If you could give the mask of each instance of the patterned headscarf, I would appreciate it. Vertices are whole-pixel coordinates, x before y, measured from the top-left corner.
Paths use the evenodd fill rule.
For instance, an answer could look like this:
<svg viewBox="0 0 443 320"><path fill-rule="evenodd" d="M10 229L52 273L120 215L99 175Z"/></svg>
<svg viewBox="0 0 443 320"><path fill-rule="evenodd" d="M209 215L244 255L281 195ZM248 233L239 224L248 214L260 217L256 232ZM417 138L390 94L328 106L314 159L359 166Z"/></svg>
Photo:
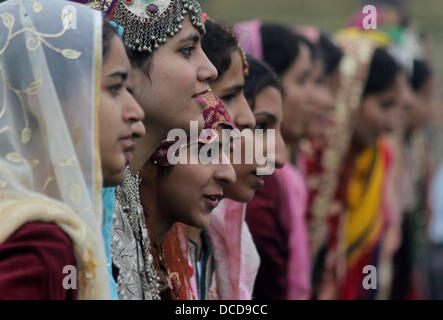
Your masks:
<svg viewBox="0 0 443 320"><path fill-rule="evenodd" d="M72 239L78 270L78 293L80 299L109 299L109 286L105 260L105 249L101 233L102 217L102 202L101 198L102 182L98 133L98 115L102 53L102 19L99 13L82 6L59 0L43 0L35 1L11 0L0 4L0 153L0 244L25 223L39 221L56 223Z"/></svg>

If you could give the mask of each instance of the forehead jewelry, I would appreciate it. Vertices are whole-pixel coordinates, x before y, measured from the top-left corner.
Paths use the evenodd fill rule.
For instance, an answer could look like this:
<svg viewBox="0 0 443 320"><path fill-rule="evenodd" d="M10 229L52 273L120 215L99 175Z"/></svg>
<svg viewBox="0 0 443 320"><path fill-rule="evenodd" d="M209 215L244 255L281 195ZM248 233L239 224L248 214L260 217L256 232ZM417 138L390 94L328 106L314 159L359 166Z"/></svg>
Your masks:
<svg viewBox="0 0 443 320"><path fill-rule="evenodd" d="M137 51L150 53L160 45L165 43L168 37L174 37L183 27L182 23L186 15L188 15L193 26L197 28L201 34L205 34L205 27L202 18L201 6L197 0L118 0L115 6L113 19L125 29L123 40L127 46Z"/></svg>

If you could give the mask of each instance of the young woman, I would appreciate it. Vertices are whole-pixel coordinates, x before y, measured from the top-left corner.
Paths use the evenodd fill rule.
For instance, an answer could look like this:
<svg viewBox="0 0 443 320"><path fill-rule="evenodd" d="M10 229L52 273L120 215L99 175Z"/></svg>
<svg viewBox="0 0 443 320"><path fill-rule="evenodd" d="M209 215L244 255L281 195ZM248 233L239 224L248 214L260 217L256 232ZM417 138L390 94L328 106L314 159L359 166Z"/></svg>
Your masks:
<svg viewBox="0 0 443 320"><path fill-rule="evenodd" d="M248 72L248 64L244 53L233 33L226 27L206 17L205 25L206 33L202 41L202 46L203 50L213 65L217 68L218 77L210 83L212 89L217 96L219 96L229 113L236 128L240 130L247 129L254 129L255 121L253 114L248 104L244 95L245 77Z"/></svg>
<svg viewBox="0 0 443 320"><path fill-rule="evenodd" d="M295 28L295 32L306 38L312 46L313 60L312 68L308 83L307 104L309 105L306 128L305 138L301 145L307 140L314 147L324 141L325 127L331 125L331 119L335 106L335 99L340 80L339 77L338 68L342 55L341 51L330 39L328 35L313 27L304 26Z"/></svg>
<svg viewBox="0 0 443 320"><path fill-rule="evenodd" d="M406 131L404 135L401 148L402 158L402 164L408 170L402 170L401 183L398 194L402 203L401 226L401 244L393 257L394 269L391 293L391 298L398 299L418 298L425 297L424 289L420 278L424 277L423 270L424 245L426 237L425 233L427 204L430 170L427 144L424 130L431 120L430 116L435 102L435 80L430 67L426 62L419 60L414 60L410 81L411 93L413 97L412 102L409 106L409 111Z"/></svg>
<svg viewBox="0 0 443 320"><path fill-rule="evenodd" d="M124 28L123 37L133 69L134 97L146 113L145 122L147 133L139 144L143 146L137 150L130 172L135 173L140 170L171 129L181 128L189 132L190 120L199 120L200 130L203 124L202 112L205 104L201 98L208 90L209 82L217 77L217 71L206 56L201 47L201 38L205 32L200 5L197 0L186 0L152 1L148 4L141 0L136 0L129 4L122 0L118 0L110 16L116 23Z"/></svg>
<svg viewBox="0 0 443 320"><path fill-rule="evenodd" d="M227 199L224 199L211 215L210 225L203 232L199 229L179 228L177 237L181 244L185 256L189 254L192 271L190 282L195 299L251 299L252 290L258 268L259 258L249 230L245 222L245 203L230 200L234 198L241 198L247 195L252 195L261 183L251 182L250 175L256 177L257 164L234 165L238 180L233 185L228 185L224 188ZM252 110L266 136L269 129L276 130L276 151L279 155L268 154L270 161L275 161L276 168L283 165L278 159L285 159L284 146L280 131L281 115L281 102L282 88L279 81L270 68L252 57L248 57L249 69L249 75L245 77L245 96L249 102Z"/></svg>
<svg viewBox="0 0 443 320"><path fill-rule="evenodd" d="M310 208L310 200L320 187L319 182L319 177L322 172L322 165L321 160L323 151L326 147L326 139L327 127L333 125L332 120L335 108L335 102L340 82L339 64L342 57L342 51L329 39L328 35L320 31L314 27L303 26L295 28L296 32L306 37L312 44L315 52L314 57L313 67L308 87L309 93L308 92L309 115L307 119L307 132L306 136L300 143L296 161L305 178L309 194L308 201L308 208ZM308 210L307 215L308 221L310 216L310 210Z"/></svg>
<svg viewBox="0 0 443 320"><path fill-rule="evenodd" d="M110 14L111 18L123 29L123 37L133 69L134 96L146 113L145 124L148 131L145 138L138 142L139 147L134 155L134 160L131 169L132 175L140 171L145 165L149 167L149 160L153 152L166 137L170 129L179 128L189 131L191 120L199 121L199 129L203 126L203 110L207 104L203 96L208 90L209 82L217 76L217 72L201 49L201 38L205 31L202 20L200 5L194 0L153 1L148 4L140 0L130 2L120 1L93 1L93 6ZM156 278L146 279L149 274L154 275L155 271L145 248L149 245L149 238L146 231L143 210L138 200L142 196L137 188L131 189L131 184L123 183L116 195L114 228L125 224L124 232L113 232L113 259L120 297L131 299L150 299L159 298ZM126 183L132 181L134 177L127 171Z"/></svg>
<svg viewBox="0 0 443 320"><path fill-rule="evenodd" d="M10 38L1 52L1 81L4 105L0 109L0 148L2 152L0 163L0 226L0 299L108 299L110 295L108 274L106 270L105 249L101 233L102 211L101 193L102 185L111 186L122 182L124 167L130 162L134 148L134 138L143 136L144 128L141 122L145 114L129 93L131 68L122 43L107 22L103 22L100 14L87 8L75 5L77 16L77 29L64 29L62 12L67 3L41 0L42 10L36 11L31 3L17 2L16 6L6 4L0 5L1 16L16 23L2 25L0 33ZM19 31L25 29L30 31L12 34L11 29ZM43 31L45 40L34 37ZM20 64L15 63L18 53Z"/></svg>
<svg viewBox="0 0 443 320"><path fill-rule="evenodd" d="M261 167L256 163L250 164L234 164L237 180L235 185L226 185L224 195L229 199L224 199L211 216L211 225L205 230L184 227L179 230L179 237L190 257L190 262L193 272L190 282L196 299L250 299L258 265L258 256L249 231L244 221L245 209L244 203L251 199L256 189L262 185L262 177L257 175L257 168ZM219 77L211 83L211 89L224 100L236 126L241 129L251 129L255 122L251 108L248 104L243 92L247 87L249 102L255 102L255 97L263 88L258 85L280 88L280 84L267 68L260 68L260 64L254 60L252 70L245 57L242 49L229 29L207 18L206 25L207 33L203 41L203 47L206 53L217 69ZM270 101L267 94L260 98L259 109L264 108L266 112L260 114L259 119L266 136L267 128L276 129L276 154L267 154L268 160L281 167L284 160L284 146L279 128L281 116L279 109L279 101L271 94ZM243 153L246 146L242 145ZM268 101L272 105L265 105Z"/></svg>
<svg viewBox="0 0 443 320"><path fill-rule="evenodd" d="M352 30L343 30L338 37L338 43L344 52L343 62L340 69L341 81L333 126L328 133L327 149L324 154L324 169L320 182L323 186L313 199L311 226L312 234L311 248L314 259L313 281L314 297L321 299L369 299L375 297L376 290L371 288L367 290L362 287L364 265L373 265L377 267L381 242L389 220L387 206L389 198L386 189L386 183L390 168L390 154L385 145L380 141L380 137L397 126L401 108L401 71L395 60L383 49L377 48L377 44L366 37L364 33L356 33ZM357 96L361 99L350 99Z"/></svg>
<svg viewBox="0 0 443 320"><path fill-rule="evenodd" d="M258 299L305 299L309 297L310 288L309 281L310 265L309 267L308 239L304 215L306 210L307 194L305 183L302 176L295 167L287 164L281 170L277 170L271 177L265 179L263 188L259 189L252 201L248 204L246 218L259 252L262 263L257 278L254 294ZM292 30L282 25L270 24L261 24L257 21L243 23L236 27L238 35L245 43L246 47L256 48L255 54L262 58L274 68L282 81L284 89L282 135L289 149L297 149L300 141L307 133L307 125L309 118L307 100L313 55L312 45L304 39L294 34Z"/></svg>
<svg viewBox="0 0 443 320"><path fill-rule="evenodd" d="M140 225L141 219L134 221L116 220L114 227L115 235L123 238L125 233L125 227L142 232L135 235L142 240L144 261L152 262L146 266L145 272L140 273L141 280L144 284L153 286L150 292L151 298L172 299L188 299L192 296L185 272L189 272L187 259L179 254L177 258L185 264L185 270L178 270L166 260L166 254L164 238L175 222L185 223L198 228L206 228L209 223L209 215L223 196L223 186L235 182L235 174L219 141L215 130L222 124L232 128L230 118L223 106L215 95L209 93L205 95L209 105L204 111L205 123L203 129L215 132L209 141L202 137L197 141L192 139L179 149L185 151L192 150L192 145L196 143L203 147L209 144L216 144L220 164L186 164L180 163L172 167L166 155L174 141L164 141L149 161L135 178L130 177L123 185L125 189L120 186L117 190L117 198L122 205L128 203L128 212L132 214L143 210L144 225ZM132 190L140 190L140 198L135 201L140 203L136 206L129 202ZM128 249L118 242L114 244L114 252L128 253ZM179 161L188 160L190 155L186 152L177 156ZM121 287L119 282L120 289L128 290L132 287ZM131 296L120 296L125 299ZM121 268L117 263L116 268Z"/></svg>
<svg viewBox="0 0 443 320"><path fill-rule="evenodd" d="M281 79L285 92L283 104L285 117L284 115L282 126L282 131L285 141L288 145L293 145L305 135L307 114L309 107L307 104L307 86L312 67L312 54L311 45L299 37L290 29L285 26L277 24L264 23L254 20L255 21L244 22L235 26L235 31L247 53L269 64Z"/></svg>

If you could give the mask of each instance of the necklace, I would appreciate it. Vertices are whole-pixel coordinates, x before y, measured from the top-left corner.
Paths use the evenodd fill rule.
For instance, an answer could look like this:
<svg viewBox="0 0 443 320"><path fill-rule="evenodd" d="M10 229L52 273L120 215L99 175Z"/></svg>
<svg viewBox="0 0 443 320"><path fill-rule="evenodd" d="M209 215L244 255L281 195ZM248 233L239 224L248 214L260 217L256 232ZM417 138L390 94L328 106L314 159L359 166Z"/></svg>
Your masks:
<svg viewBox="0 0 443 320"><path fill-rule="evenodd" d="M139 194L139 185L140 181L138 172L135 177L131 175L129 167L126 167L122 184L116 188L116 198L122 207L123 211L126 215L137 242L141 247L143 260L144 264L143 269L140 275L144 294L146 300L160 300L159 289L159 283L160 279L154 266L151 251L151 244L145 224L144 214L139 211L142 208Z"/></svg>

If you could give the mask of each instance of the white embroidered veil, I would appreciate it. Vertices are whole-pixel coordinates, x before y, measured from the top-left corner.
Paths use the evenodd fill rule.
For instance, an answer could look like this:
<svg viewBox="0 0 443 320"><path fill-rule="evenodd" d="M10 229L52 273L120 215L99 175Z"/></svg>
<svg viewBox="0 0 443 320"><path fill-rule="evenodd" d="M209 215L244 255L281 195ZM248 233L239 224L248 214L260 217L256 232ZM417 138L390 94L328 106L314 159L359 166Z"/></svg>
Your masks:
<svg viewBox="0 0 443 320"><path fill-rule="evenodd" d="M104 243L101 235L102 217L101 189L102 183L98 136L98 114L102 57L102 18L99 12L77 4L60 0L10 0L0 5L0 244L25 223L33 221L53 222L59 225L72 240L78 269L79 299L110 299L108 275L106 268Z"/></svg>

